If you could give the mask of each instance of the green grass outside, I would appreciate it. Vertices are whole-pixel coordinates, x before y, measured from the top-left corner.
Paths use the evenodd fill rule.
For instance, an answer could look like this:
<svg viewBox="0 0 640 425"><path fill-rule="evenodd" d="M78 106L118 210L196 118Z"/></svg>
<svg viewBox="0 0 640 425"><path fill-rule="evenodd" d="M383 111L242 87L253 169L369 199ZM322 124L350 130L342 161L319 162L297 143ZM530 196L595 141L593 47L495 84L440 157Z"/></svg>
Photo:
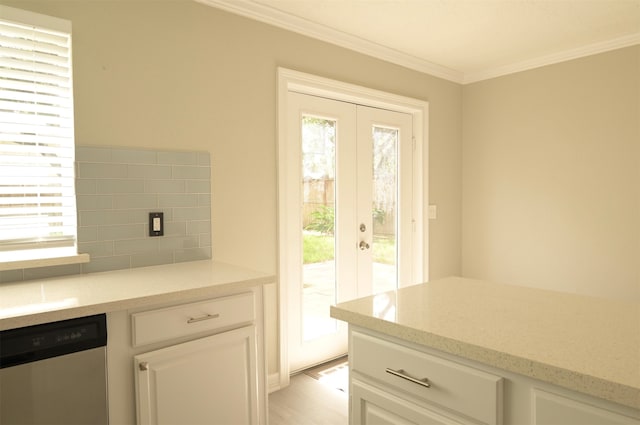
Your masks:
<svg viewBox="0 0 640 425"><path fill-rule="evenodd" d="M395 240L396 239L382 236L374 236L373 255L373 261L377 263L390 264L396 264L396 259Z"/></svg>
<svg viewBox="0 0 640 425"><path fill-rule="evenodd" d="M303 263L305 264L321 262L333 260L335 255L334 246L334 237L331 235L324 235L305 233L303 235ZM373 246L373 261L378 263L391 264L395 264L396 260L395 253L395 240L391 238L374 236L375 242Z"/></svg>
<svg viewBox="0 0 640 425"><path fill-rule="evenodd" d="M303 235L303 263L305 264L329 261L333 259L335 255L334 248L334 237L330 235L321 235L305 233Z"/></svg>

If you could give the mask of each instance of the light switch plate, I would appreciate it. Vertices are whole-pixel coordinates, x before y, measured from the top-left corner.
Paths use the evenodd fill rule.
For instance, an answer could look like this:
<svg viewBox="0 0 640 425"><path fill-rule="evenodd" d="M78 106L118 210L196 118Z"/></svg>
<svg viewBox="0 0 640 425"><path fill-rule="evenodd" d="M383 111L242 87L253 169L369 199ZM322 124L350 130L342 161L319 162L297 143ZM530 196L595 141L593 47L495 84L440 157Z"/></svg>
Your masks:
<svg viewBox="0 0 640 425"><path fill-rule="evenodd" d="M437 219L437 205L429 205L428 212L428 219Z"/></svg>
<svg viewBox="0 0 640 425"><path fill-rule="evenodd" d="M150 212L149 215L149 237L161 236L165 235L164 234L164 227L163 212Z"/></svg>

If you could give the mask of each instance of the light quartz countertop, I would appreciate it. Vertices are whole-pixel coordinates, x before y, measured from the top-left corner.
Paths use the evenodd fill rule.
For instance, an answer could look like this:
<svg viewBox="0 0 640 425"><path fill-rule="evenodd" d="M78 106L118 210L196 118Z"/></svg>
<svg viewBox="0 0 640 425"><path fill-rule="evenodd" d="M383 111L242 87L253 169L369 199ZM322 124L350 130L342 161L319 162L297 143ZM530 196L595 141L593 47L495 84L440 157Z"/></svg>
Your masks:
<svg viewBox="0 0 640 425"><path fill-rule="evenodd" d="M331 316L357 326L375 331L490 366L516 373L640 410L640 303L625 302L509 285L504 285L457 277L451 277L342 303L331 307Z"/></svg>
<svg viewBox="0 0 640 425"><path fill-rule="evenodd" d="M218 295L233 290L240 290L275 281L275 277L232 265L207 260L199 261L53 278L4 284L0 284L0 330L9 329L101 313L125 310L130 308Z"/></svg>

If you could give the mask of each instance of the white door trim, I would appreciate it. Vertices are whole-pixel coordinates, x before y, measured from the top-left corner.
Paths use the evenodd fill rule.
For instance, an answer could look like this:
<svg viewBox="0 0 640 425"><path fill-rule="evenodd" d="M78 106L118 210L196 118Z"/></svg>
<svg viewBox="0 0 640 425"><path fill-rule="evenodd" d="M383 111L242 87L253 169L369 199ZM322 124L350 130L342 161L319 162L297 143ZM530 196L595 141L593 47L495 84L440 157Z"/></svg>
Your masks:
<svg viewBox="0 0 640 425"><path fill-rule="evenodd" d="M428 163L428 102L406 97L283 68L278 68L277 77L277 93L278 103L277 107L278 209L278 257L279 343L279 388L289 385L288 338L286 321L288 309L287 291L282 289L287 287L287 278L293 265L288 264L287 255L281 255L292 236L287 234L289 200L287 187L286 168L288 151L287 128L287 93L291 91L312 95L373 107L412 114L413 118L413 133L415 138L414 151L413 200L412 210L414 227L412 246L415 259L410 282L401 282L401 287L419 283L428 280L428 221L424 215L424 206L428 201L428 173L422 173Z"/></svg>

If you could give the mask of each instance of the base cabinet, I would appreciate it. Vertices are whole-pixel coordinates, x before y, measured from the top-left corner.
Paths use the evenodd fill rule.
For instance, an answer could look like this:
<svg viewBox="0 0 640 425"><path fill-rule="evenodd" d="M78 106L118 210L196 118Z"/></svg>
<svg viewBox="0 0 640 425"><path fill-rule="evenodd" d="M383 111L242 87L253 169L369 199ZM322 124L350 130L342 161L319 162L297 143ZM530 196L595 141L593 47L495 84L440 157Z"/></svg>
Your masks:
<svg viewBox="0 0 640 425"><path fill-rule="evenodd" d="M465 423L443 415L390 393L384 391L376 387L353 379L351 387L351 399L352 407L351 423L366 425L461 425Z"/></svg>
<svg viewBox="0 0 640 425"><path fill-rule="evenodd" d="M640 410L615 404L506 371L464 359L361 328L350 326L350 425L406 425L410 424L441 425L446 424L487 425L640 425Z"/></svg>
<svg viewBox="0 0 640 425"><path fill-rule="evenodd" d="M628 416L623 415L573 399L545 391L535 389L532 391L533 397L533 425L554 425L558 424L569 425L620 425L624 424L631 425L640 425L640 420L636 420Z"/></svg>
<svg viewBox="0 0 640 425"><path fill-rule="evenodd" d="M256 334L255 325L242 328L153 351L135 356L134 364L139 424L259 424L257 408L258 390L256 379Z"/></svg>
<svg viewBox="0 0 640 425"><path fill-rule="evenodd" d="M267 425L266 361L265 357L262 285L245 288L218 289L213 295L196 297L180 302L171 301L109 313L107 317L109 332L107 351L110 423L116 425L164 424L179 425Z"/></svg>
<svg viewBox="0 0 640 425"><path fill-rule="evenodd" d="M363 331L350 330L350 369L352 400L351 411L351 424L473 424L502 425L503 378L438 356L433 355Z"/></svg>

